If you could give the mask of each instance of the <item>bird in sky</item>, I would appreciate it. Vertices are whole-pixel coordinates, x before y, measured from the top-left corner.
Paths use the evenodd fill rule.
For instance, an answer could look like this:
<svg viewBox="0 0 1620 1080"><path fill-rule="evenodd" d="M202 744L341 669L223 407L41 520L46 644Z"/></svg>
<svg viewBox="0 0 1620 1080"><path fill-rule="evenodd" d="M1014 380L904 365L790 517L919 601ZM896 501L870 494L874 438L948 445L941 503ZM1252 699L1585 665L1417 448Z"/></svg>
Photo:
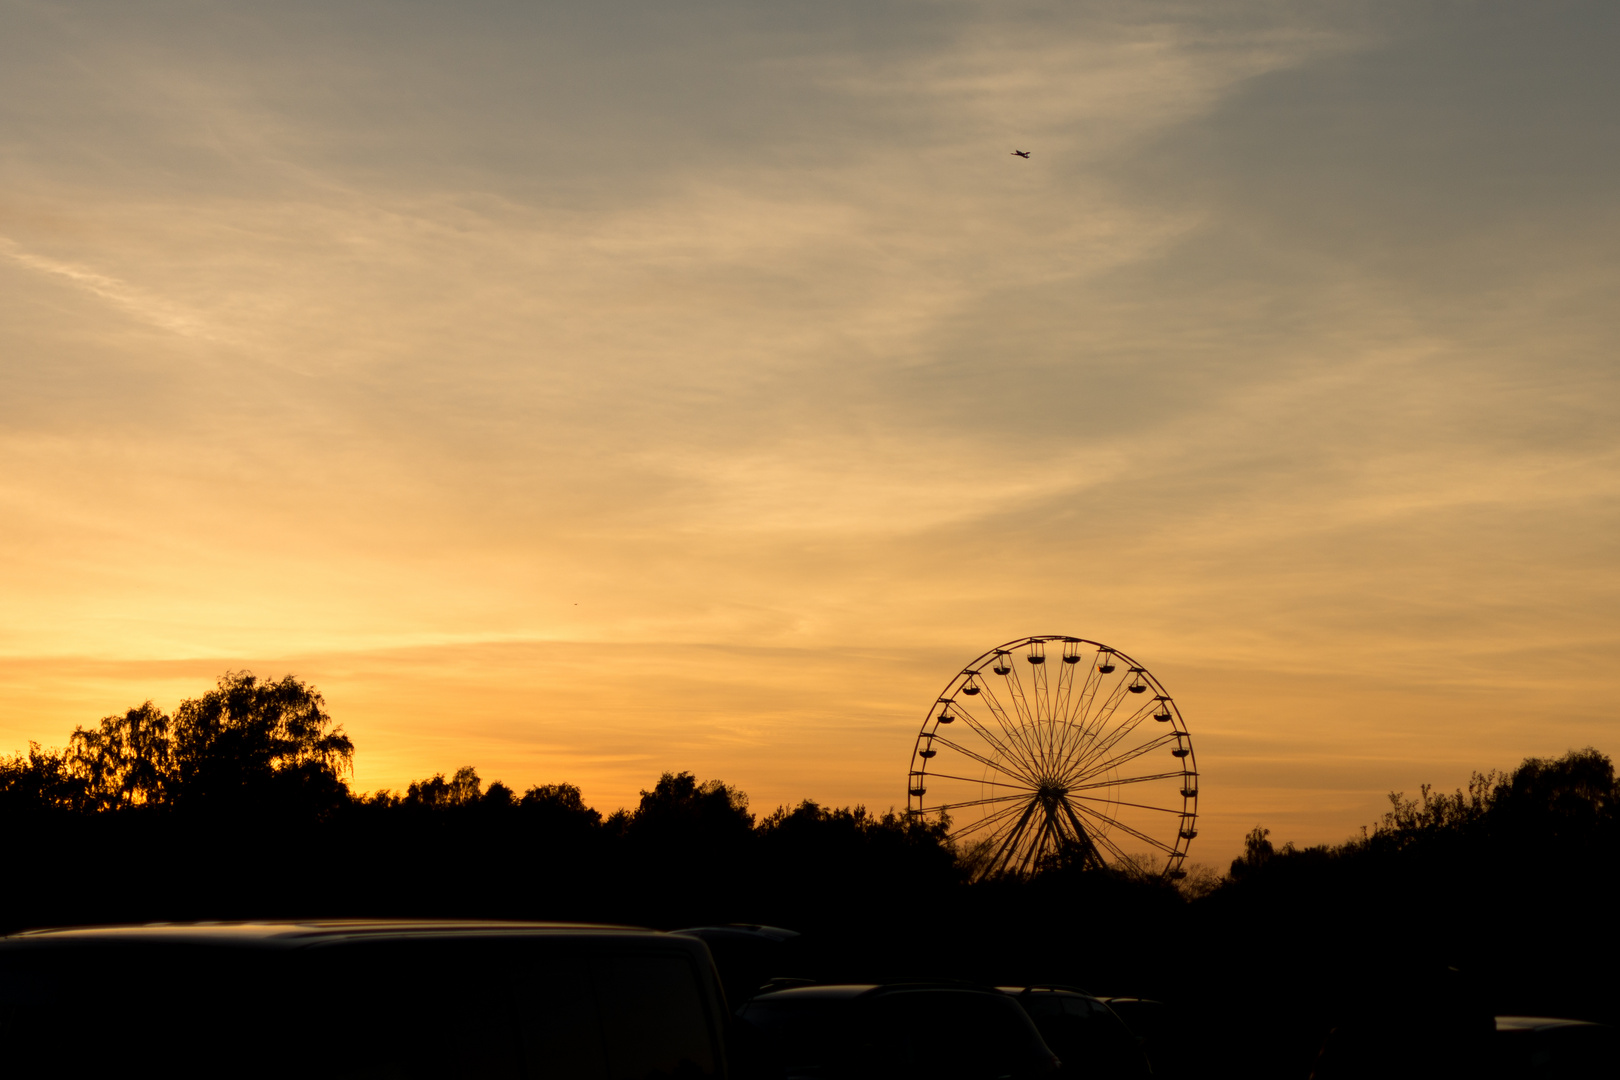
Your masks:
<svg viewBox="0 0 1620 1080"><path fill-rule="evenodd" d="M1014 150L1012 153L1013 156L1018 156L1027 159L1031 157L1030 152L1019 150Z"/></svg>

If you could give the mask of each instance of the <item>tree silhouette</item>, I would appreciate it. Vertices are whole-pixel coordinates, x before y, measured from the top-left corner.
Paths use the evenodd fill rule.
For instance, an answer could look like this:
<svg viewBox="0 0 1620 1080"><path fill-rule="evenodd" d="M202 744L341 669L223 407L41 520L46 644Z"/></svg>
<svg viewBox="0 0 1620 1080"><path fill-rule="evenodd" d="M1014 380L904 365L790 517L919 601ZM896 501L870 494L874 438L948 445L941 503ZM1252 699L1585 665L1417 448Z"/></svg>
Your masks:
<svg viewBox="0 0 1620 1080"><path fill-rule="evenodd" d="M639 806L629 825L629 833L632 837L653 840L673 839L679 836L701 836L710 842L722 842L746 835L753 827L753 817L748 811L747 795L717 779L700 784L690 772L675 774L665 772L651 791L642 790Z"/></svg>
<svg viewBox="0 0 1620 1080"><path fill-rule="evenodd" d="M1512 775L1496 785L1489 802L1489 816L1498 824L1552 838L1580 837L1599 829L1614 827L1620 808L1620 789L1611 760L1590 746L1557 759L1527 759Z"/></svg>
<svg viewBox="0 0 1620 1080"><path fill-rule="evenodd" d="M174 801L179 805L194 804L249 806L255 803L286 805L294 802L315 809L331 808L346 802L349 796L344 777L352 769L353 743L340 727L333 727L320 693L289 674L276 682L261 682L246 671L221 675L216 688L199 698L185 700L173 716Z"/></svg>
<svg viewBox="0 0 1620 1080"><path fill-rule="evenodd" d="M91 807L102 811L164 802L174 775L173 747L170 737L171 720L149 701L122 714L104 717L96 729L74 728L66 754L68 772L82 783Z"/></svg>
<svg viewBox="0 0 1620 1080"><path fill-rule="evenodd" d="M9 758L0 758L0 821L12 822L47 814L68 813L82 809L88 801L83 781L72 774L63 752L42 750L37 742L31 742L27 754L16 753Z"/></svg>
<svg viewBox="0 0 1620 1080"><path fill-rule="evenodd" d="M1269 840L1270 830L1257 826L1246 835L1244 853L1232 862L1229 873L1234 879L1243 877L1258 870L1269 862L1275 854L1275 848Z"/></svg>
<svg viewBox="0 0 1620 1080"><path fill-rule="evenodd" d="M447 781L441 772L428 779L411 783L403 800L405 805L437 809L468 806L479 801L482 791L482 783L473 766L463 766ZM498 786L509 794L510 790L503 785Z"/></svg>
<svg viewBox="0 0 1620 1080"><path fill-rule="evenodd" d="M526 791L519 803L520 810L537 823L545 823L558 830L592 830L601 825L602 818L599 812L585 805L581 790L573 784L561 783L532 786Z"/></svg>

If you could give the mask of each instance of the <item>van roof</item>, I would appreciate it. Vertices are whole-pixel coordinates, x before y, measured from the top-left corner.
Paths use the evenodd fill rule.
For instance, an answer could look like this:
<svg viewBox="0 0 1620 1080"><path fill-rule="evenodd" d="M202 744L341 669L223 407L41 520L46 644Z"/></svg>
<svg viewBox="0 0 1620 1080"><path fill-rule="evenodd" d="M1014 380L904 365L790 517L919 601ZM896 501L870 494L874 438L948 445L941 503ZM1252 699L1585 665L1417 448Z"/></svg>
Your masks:
<svg viewBox="0 0 1620 1080"><path fill-rule="evenodd" d="M891 982L848 984L821 984L786 987L759 994L752 1000L756 1002L819 1000L847 1000L860 997L924 991L932 992L947 991L1002 996L993 988L973 983L954 981L895 981Z"/></svg>
<svg viewBox="0 0 1620 1080"><path fill-rule="evenodd" d="M1593 1022L1573 1019L1507 1015L1495 1016L1495 1027L1498 1032L1517 1031L1529 1031L1542 1032L1565 1028L1588 1027L1600 1027L1605 1026Z"/></svg>
<svg viewBox="0 0 1620 1080"><path fill-rule="evenodd" d="M50 942L99 943L182 943L243 946L296 947L321 941L423 937L614 935L650 935L654 932L639 928L578 923L458 920L348 920L329 920L157 923L137 925L79 927L27 930L0 938L0 947Z"/></svg>

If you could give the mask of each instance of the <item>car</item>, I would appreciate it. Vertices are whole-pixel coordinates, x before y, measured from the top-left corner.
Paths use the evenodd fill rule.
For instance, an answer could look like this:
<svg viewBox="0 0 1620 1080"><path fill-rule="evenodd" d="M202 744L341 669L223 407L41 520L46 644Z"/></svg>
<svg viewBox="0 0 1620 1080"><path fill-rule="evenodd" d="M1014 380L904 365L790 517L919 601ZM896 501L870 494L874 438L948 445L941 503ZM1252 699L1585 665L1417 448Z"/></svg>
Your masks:
<svg viewBox="0 0 1620 1080"><path fill-rule="evenodd" d="M332 922L189 924L30 931L0 938L0 1074L63 1077L153 1073L181 1077L233 1075L408 1080L419 1077L590 1078L594 1080L727 1079L723 999L707 948L696 939L627 928L566 924L477 922L340 921Z"/></svg>
<svg viewBox="0 0 1620 1080"><path fill-rule="evenodd" d="M1060 1060L1043 1041L1030 1018L1012 999L991 987L949 982L899 982L895 983L792 986L758 994L739 1010L739 1017L759 1031L774 1055L775 1075L791 1080L1037 1080L1057 1075Z"/></svg>
<svg viewBox="0 0 1620 1080"><path fill-rule="evenodd" d="M1105 1002L1079 988L1061 985L998 986L1001 992L1013 998L1031 1018L1046 1044L1065 1064L1068 1071L1103 1080L1152 1076L1152 1068L1141 1042Z"/></svg>
<svg viewBox="0 0 1620 1080"><path fill-rule="evenodd" d="M670 933L698 938L706 944L715 962L729 1005L735 1009L745 1003L766 984L783 978L803 975L809 962L801 953L805 941L797 932L783 928L754 924L728 924L680 929Z"/></svg>
<svg viewBox="0 0 1620 1080"><path fill-rule="evenodd" d="M1548 1080L1614 1075L1620 1042L1609 1025L1579 1020L1541 1017L1500 1015L1494 1018L1495 1030L1494 1048L1500 1075Z"/></svg>

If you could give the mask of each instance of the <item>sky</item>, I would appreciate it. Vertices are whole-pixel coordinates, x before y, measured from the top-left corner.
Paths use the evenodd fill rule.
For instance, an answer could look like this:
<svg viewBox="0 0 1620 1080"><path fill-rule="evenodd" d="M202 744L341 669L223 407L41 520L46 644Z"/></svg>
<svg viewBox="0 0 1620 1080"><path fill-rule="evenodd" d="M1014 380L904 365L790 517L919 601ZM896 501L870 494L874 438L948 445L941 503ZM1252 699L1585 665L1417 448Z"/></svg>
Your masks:
<svg viewBox="0 0 1620 1080"><path fill-rule="evenodd" d="M1086 3L806 2L0 2L0 752L62 744L71 728L150 699L169 710L231 669L312 682L356 743L355 787L394 787L466 764L513 786L572 781L599 810L628 806L667 769L736 784L759 813L801 800L902 808L913 738L940 689L973 656L1025 634L1076 634L1132 654L1173 694L1196 744L1202 792L1193 861L1221 867L1256 824L1297 843L1339 842L1380 818L1390 793L1589 745L1620 754L1620 198L1620 8L1593 2Z"/></svg>

